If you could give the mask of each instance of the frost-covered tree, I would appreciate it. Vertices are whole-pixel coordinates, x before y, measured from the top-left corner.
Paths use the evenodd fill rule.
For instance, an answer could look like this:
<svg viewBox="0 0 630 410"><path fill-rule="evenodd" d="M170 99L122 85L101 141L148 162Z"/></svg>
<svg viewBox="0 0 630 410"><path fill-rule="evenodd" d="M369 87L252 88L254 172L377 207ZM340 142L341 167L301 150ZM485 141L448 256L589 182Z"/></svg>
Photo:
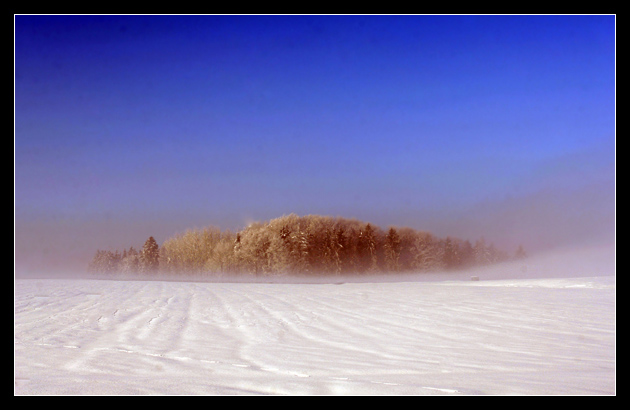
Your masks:
<svg viewBox="0 0 630 410"><path fill-rule="evenodd" d="M120 262L119 269L120 272L126 274L137 274L140 270L140 254L131 247L129 251L124 253L125 255Z"/></svg>
<svg viewBox="0 0 630 410"><path fill-rule="evenodd" d="M443 265L442 248L439 244L439 241L429 233L425 232L419 232L415 238L411 248L411 252L412 256L411 261L411 269L421 271L428 271L440 269Z"/></svg>
<svg viewBox="0 0 630 410"><path fill-rule="evenodd" d="M405 227L389 228L387 232L374 225L353 219L315 215L300 216L291 214L270 221L253 223L237 233L225 232L213 227L191 230L167 239L160 248L154 238L150 236L139 253L132 247L122 253L98 250L89 266L90 272L99 273L122 272L127 273L160 271L204 274L225 273L246 273L258 275L301 274L327 274L372 273L380 271L427 271L470 266L474 264L487 264L507 259L507 255L491 245L487 246L483 238L476 242L474 247L467 241L452 237L440 239L429 233ZM525 254L521 246L516 255Z"/></svg>
<svg viewBox="0 0 630 410"><path fill-rule="evenodd" d="M272 270L272 259L269 250L272 243L272 235L270 231L265 228L265 224L259 223L252 223L244 230L239 232L234 250L234 257L237 265L237 269L241 272L257 275L269 274Z"/></svg>
<svg viewBox="0 0 630 410"><path fill-rule="evenodd" d="M385 238L384 249L385 247L385 259L386 269L389 271L394 271L394 272L399 270L399 261L401 249L401 240L395 228L391 227L390 228Z"/></svg>
<svg viewBox="0 0 630 410"><path fill-rule="evenodd" d="M117 272L119 269L119 267L122 257L118 250L114 252L102 250L98 250L88 266L88 271L93 274L111 274Z"/></svg>
<svg viewBox="0 0 630 410"><path fill-rule="evenodd" d="M185 233L177 235L165 241L160 250L160 267L162 271L173 272L198 273L209 270L219 270L221 266L220 262L215 263L212 259L215 258L215 251L219 243L222 239L223 233L217 227L209 227L202 229L187 230Z"/></svg>
<svg viewBox="0 0 630 410"><path fill-rule="evenodd" d="M376 232L370 223L367 223L364 229L359 232L357 244L357 249L359 258L360 270L364 272L375 271L377 268L377 251L376 247L377 243Z"/></svg>
<svg viewBox="0 0 630 410"><path fill-rule="evenodd" d="M215 245L209 258L204 266L205 271L213 273L223 273L235 271L236 267L234 256L234 248L237 236L229 230L228 231L222 232L218 241Z"/></svg>
<svg viewBox="0 0 630 410"><path fill-rule="evenodd" d="M473 249L474 259L476 265L484 265L490 263L491 257L489 253L488 248L485 243L485 239L483 237L476 241Z"/></svg>
<svg viewBox="0 0 630 410"><path fill-rule="evenodd" d="M97 249L96 253L95 254L90 262L88 266L88 272L92 273L93 274L98 274L103 272L104 262L104 251Z"/></svg>
<svg viewBox="0 0 630 410"><path fill-rule="evenodd" d="M471 267L474 263L474 249L470 241L466 240L461 245L459 250L460 254L460 266L465 267Z"/></svg>
<svg viewBox="0 0 630 410"><path fill-rule="evenodd" d="M444 242L444 253L443 255L445 267L448 269L451 269L457 266L458 262L458 252L457 245L451 237L447 237Z"/></svg>

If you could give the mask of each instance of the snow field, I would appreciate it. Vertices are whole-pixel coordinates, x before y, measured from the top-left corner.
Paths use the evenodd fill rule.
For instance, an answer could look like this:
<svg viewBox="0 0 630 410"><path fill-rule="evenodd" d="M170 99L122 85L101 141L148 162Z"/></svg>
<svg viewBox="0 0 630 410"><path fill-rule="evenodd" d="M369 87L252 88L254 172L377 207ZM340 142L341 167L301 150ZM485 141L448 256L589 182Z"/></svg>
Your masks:
<svg viewBox="0 0 630 410"><path fill-rule="evenodd" d="M467 281L317 284L210 283L138 281L19 279L15 281L14 366L15 394L279 394L291 395L560 394L615 394L615 276L543 279L482 280L477 282Z"/></svg>

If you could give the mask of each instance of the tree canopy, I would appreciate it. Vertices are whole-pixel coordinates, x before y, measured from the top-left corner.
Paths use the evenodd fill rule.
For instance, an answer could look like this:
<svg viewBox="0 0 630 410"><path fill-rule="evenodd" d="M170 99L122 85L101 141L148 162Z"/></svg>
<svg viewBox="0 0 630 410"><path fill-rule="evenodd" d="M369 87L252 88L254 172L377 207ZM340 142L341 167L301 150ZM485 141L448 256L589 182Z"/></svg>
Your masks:
<svg viewBox="0 0 630 410"><path fill-rule="evenodd" d="M122 273L135 273L148 274L159 272L173 274L181 273L205 275L244 274L259 276L296 275L329 275L435 271L457 269L508 260L507 253L498 250L493 244L487 245L482 236L473 246L469 241L453 237L439 238L430 233L409 228L391 226L384 230L372 224L353 219L315 215L301 216L290 214L269 221L253 223L239 232L223 231L215 227L190 230L167 239L160 248L153 237L149 237L139 252L132 247L122 252L98 250L88 268L92 272L99 274ZM526 252L520 246L514 257L523 258Z"/></svg>

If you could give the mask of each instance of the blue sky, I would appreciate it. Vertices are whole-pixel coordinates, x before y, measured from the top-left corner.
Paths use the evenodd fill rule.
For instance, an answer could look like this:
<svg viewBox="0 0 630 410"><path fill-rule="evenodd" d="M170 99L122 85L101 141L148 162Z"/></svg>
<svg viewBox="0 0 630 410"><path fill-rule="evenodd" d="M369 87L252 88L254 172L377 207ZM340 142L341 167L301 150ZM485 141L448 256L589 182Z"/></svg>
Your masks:
<svg viewBox="0 0 630 410"><path fill-rule="evenodd" d="M150 234L160 242L185 229L210 225L237 231L253 220L266 220L290 213L354 217L381 225L404 225L473 240L481 236L511 247L523 242L533 250L591 236L612 238L614 228L615 130L615 16L17 16L15 20L15 205L16 266L85 264L96 249L139 247Z"/></svg>

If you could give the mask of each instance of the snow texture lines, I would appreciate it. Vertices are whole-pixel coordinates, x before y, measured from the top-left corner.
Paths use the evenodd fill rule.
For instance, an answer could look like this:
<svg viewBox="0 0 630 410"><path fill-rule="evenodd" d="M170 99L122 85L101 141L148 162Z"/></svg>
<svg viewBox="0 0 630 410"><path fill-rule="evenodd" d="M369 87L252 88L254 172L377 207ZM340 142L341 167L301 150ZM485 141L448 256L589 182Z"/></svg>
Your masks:
<svg viewBox="0 0 630 410"><path fill-rule="evenodd" d="M592 278L532 279L526 284L517 280L438 282L315 284L208 283L68 280L17 280L15 286L15 367L14 386L16 394L415 394L615 394L615 277Z"/></svg>

